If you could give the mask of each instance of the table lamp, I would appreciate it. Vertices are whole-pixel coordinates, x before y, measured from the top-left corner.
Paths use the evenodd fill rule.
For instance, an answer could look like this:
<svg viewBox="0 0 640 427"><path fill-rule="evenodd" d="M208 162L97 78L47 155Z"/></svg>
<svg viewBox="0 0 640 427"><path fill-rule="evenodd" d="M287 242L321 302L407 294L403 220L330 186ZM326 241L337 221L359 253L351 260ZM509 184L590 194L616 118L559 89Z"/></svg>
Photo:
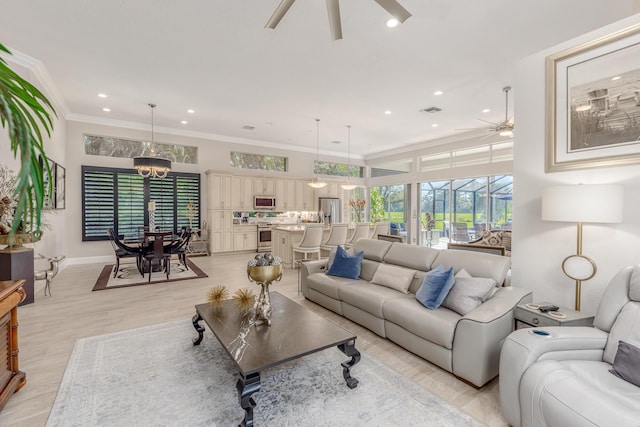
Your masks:
<svg viewBox="0 0 640 427"><path fill-rule="evenodd" d="M550 221L577 222L577 253L564 258L562 265L563 273L575 281L575 310L580 312L581 282L591 279L596 273L597 267L594 260L582 254L582 226L583 222L594 223L622 223L623 205L623 187L619 185L587 185L579 184L548 187L544 189L542 197L542 220Z"/></svg>

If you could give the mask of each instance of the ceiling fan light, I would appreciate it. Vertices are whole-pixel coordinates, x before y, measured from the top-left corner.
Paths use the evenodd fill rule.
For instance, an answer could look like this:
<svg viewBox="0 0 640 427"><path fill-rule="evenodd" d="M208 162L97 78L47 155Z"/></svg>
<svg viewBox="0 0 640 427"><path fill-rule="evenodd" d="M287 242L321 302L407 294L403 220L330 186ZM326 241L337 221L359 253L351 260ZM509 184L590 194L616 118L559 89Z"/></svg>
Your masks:
<svg viewBox="0 0 640 427"><path fill-rule="evenodd" d="M501 131L500 131L499 135L502 136L513 136L513 131L511 130L506 129Z"/></svg>
<svg viewBox="0 0 640 427"><path fill-rule="evenodd" d="M399 21L395 18L391 18L386 21L386 26L389 28L394 28L398 26L399 25Z"/></svg>

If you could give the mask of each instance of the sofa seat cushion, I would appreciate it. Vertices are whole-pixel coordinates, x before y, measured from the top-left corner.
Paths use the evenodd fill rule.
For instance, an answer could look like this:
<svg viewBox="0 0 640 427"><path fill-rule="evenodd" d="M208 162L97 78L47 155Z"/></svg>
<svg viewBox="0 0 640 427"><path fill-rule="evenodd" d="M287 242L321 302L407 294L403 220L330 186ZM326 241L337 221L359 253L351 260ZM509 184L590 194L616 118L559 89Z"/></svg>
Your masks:
<svg viewBox="0 0 640 427"><path fill-rule="evenodd" d="M435 310L430 310L425 307L410 294L400 298L390 299L384 305L383 311L385 319L424 339L448 349L452 349L454 335L456 326L461 317L460 315L446 308L441 307Z"/></svg>
<svg viewBox="0 0 640 427"><path fill-rule="evenodd" d="M340 296L342 301L382 319L383 317L383 306L387 301L407 295L386 287L365 282L361 282L341 287L340 292Z"/></svg>
<svg viewBox="0 0 640 427"><path fill-rule="evenodd" d="M640 388L612 375L609 371L611 365L605 362L582 360L544 360L534 364L524 373L522 381L523 387L529 389L524 395L534 396L533 402L539 402L532 408L523 408L523 415L536 419L542 415L549 425L596 425L637 426L640 419ZM521 390L521 400L525 390ZM541 410L542 414L536 413Z"/></svg>
<svg viewBox="0 0 640 427"><path fill-rule="evenodd" d="M340 288L344 286L348 286L351 284L360 282L360 279L352 279L335 276L330 276L323 273L315 273L307 276L307 285L309 289L312 289L334 299L339 300L341 299L340 294Z"/></svg>

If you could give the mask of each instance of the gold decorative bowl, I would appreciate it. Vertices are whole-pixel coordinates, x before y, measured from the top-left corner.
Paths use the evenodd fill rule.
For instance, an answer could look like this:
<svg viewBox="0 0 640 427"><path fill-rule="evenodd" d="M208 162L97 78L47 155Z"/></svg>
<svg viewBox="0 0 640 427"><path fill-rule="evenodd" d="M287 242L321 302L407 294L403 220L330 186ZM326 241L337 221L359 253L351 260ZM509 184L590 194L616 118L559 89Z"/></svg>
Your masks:
<svg viewBox="0 0 640 427"><path fill-rule="evenodd" d="M267 283L279 280L281 279L283 269L281 264L277 265L247 267L247 274L250 280L259 283Z"/></svg>

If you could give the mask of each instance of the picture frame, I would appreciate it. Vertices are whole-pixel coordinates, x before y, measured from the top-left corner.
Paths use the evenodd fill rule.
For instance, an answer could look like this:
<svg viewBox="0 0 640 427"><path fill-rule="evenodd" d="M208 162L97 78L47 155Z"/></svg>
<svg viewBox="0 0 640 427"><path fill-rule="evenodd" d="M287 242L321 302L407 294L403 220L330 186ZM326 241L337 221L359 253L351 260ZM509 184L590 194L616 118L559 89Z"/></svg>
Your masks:
<svg viewBox="0 0 640 427"><path fill-rule="evenodd" d="M640 163L640 23L546 57L546 115L545 172L554 172L629 165Z"/></svg>
<svg viewBox="0 0 640 427"><path fill-rule="evenodd" d="M43 209L55 209L55 187L56 181L55 176L56 168L56 164L54 161L47 157L44 158L40 155L39 160L43 175L43 180L45 192L45 196L43 204ZM46 160L52 173L53 182L50 182L45 163ZM53 186L50 194L49 192L49 188Z"/></svg>
<svg viewBox="0 0 640 427"><path fill-rule="evenodd" d="M55 163L55 195L54 199L55 205L55 209L65 209L66 177L66 170L62 165Z"/></svg>

